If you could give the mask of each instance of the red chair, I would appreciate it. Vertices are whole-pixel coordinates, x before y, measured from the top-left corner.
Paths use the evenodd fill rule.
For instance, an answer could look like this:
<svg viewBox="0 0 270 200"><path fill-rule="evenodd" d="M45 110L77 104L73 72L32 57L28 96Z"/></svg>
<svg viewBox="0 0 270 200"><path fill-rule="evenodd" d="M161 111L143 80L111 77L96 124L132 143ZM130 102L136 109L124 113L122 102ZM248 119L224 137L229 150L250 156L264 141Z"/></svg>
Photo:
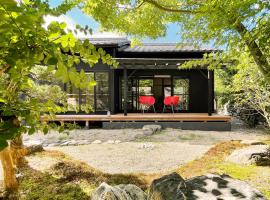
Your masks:
<svg viewBox="0 0 270 200"><path fill-rule="evenodd" d="M168 106L170 106L173 113L174 113L174 107L177 107L179 105L180 97L178 96L168 96L164 98L164 102L163 113L167 107Z"/></svg>
<svg viewBox="0 0 270 200"><path fill-rule="evenodd" d="M144 114L144 110L147 110L151 107L153 107L154 112L155 112L155 108L154 106L155 102L155 98L152 96L139 96L139 102L142 107L143 111Z"/></svg>

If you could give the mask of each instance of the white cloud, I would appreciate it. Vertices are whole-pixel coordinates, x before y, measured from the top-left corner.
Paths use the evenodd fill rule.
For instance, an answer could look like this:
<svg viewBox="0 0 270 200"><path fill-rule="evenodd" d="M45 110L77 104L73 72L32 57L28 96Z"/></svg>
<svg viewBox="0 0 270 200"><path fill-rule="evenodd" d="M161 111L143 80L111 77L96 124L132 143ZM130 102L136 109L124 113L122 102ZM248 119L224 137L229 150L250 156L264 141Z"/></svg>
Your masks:
<svg viewBox="0 0 270 200"><path fill-rule="evenodd" d="M85 35L84 32L79 31L78 30L76 34L74 31L76 28L76 24L77 24L73 19L68 16L64 15L61 15L57 17L55 16L48 15L44 17L45 24L42 26L46 29L51 22L56 21L60 23L65 22L67 26L65 30L72 30L73 34L79 39L94 38L125 38L126 36L122 34L114 32L98 32L94 33L91 35L89 34Z"/></svg>
<svg viewBox="0 0 270 200"><path fill-rule="evenodd" d="M43 27L46 28L47 28L50 23L54 21L56 21L60 23L65 22L67 24L67 28L69 29L73 29L71 30L75 29L76 25L76 23L69 17L65 15L61 15L57 17L56 16L46 15L48 16L44 16L45 25L44 23Z"/></svg>
<svg viewBox="0 0 270 200"><path fill-rule="evenodd" d="M64 15L61 15L57 17L56 16L46 15L48 16L44 16L45 25L44 23L43 27L46 28L47 28L50 23L54 21L56 21L60 23L65 22L67 26L65 30L67 31L68 29L71 30L72 30L73 34L78 38L82 39L87 38L89 38L90 35L85 35L84 32L79 31L78 30L76 34L74 31L76 28L76 24L77 24L73 19L68 16Z"/></svg>

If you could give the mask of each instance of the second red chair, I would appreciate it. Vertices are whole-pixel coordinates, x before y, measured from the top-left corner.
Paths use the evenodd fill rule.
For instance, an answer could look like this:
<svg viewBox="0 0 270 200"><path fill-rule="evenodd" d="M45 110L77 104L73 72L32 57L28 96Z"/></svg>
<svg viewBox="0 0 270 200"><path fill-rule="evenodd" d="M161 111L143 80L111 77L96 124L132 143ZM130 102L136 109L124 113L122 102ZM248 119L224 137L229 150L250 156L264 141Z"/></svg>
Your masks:
<svg viewBox="0 0 270 200"><path fill-rule="evenodd" d="M168 96L164 98L164 102L163 113L168 105L169 106L170 106L173 113L174 113L174 108L178 106L180 98L179 96Z"/></svg>

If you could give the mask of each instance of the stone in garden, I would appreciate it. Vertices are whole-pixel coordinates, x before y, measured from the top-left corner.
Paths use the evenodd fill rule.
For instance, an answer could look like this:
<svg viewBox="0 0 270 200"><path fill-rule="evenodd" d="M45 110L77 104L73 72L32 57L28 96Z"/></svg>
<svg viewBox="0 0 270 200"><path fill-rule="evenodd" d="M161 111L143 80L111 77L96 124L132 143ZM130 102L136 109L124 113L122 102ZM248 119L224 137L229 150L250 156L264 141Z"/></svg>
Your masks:
<svg viewBox="0 0 270 200"><path fill-rule="evenodd" d="M142 143L141 145L140 143L139 149L150 149L150 150L154 149L155 145L151 143Z"/></svg>
<svg viewBox="0 0 270 200"><path fill-rule="evenodd" d="M89 141L87 140L80 140L76 143L78 143L78 145L84 145L89 144Z"/></svg>
<svg viewBox="0 0 270 200"><path fill-rule="evenodd" d="M204 175L195 177L184 181L177 173L173 173L162 177L153 181L150 188L149 196L149 200L180 200L184 199L191 200L208 200L215 200L219 199L230 200L236 199L247 200L267 200L260 191L254 188L246 182L234 179L227 175L209 174Z"/></svg>
<svg viewBox="0 0 270 200"><path fill-rule="evenodd" d="M70 141L66 141L62 143L61 142L60 146L65 146L69 145Z"/></svg>
<svg viewBox="0 0 270 200"><path fill-rule="evenodd" d="M266 151L268 147L267 145L253 145L240 149L238 149L232 152L226 159L226 161L232 162L234 163L247 165L256 163L255 162L255 160L251 158L253 154L258 154L266 152Z"/></svg>
<svg viewBox="0 0 270 200"><path fill-rule="evenodd" d="M144 125L142 129L145 136L146 135L152 135L160 131L161 131L162 128L161 125Z"/></svg>
<svg viewBox="0 0 270 200"><path fill-rule="evenodd" d="M241 144L254 145L266 145L266 143L258 140L243 140L242 139Z"/></svg>
<svg viewBox="0 0 270 200"><path fill-rule="evenodd" d="M47 147L53 147L61 145L58 143L50 143L52 144L48 144Z"/></svg>
<svg viewBox="0 0 270 200"><path fill-rule="evenodd" d="M153 181L150 187L149 198L151 200L157 200L155 199L162 200L182 200L186 199L187 193L189 192L185 182L183 178L178 174L174 172L174 173L167 175Z"/></svg>
<svg viewBox="0 0 270 200"><path fill-rule="evenodd" d="M113 140L109 140L105 143L110 144L114 144L116 142Z"/></svg>
<svg viewBox="0 0 270 200"><path fill-rule="evenodd" d="M96 140L91 143L93 144L101 144L103 142L99 140Z"/></svg>
<svg viewBox="0 0 270 200"><path fill-rule="evenodd" d="M68 144L70 146L74 146L78 145L78 141L74 140L70 140Z"/></svg>
<svg viewBox="0 0 270 200"><path fill-rule="evenodd" d="M136 139L140 139L145 137L144 133L139 133L134 136Z"/></svg>
<svg viewBox="0 0 270 200"><path fill-rule="evenodd" d="M26 140L28 141L24 141L23 145L24 143L24 146L28 147L31 146L43 145L41 144L43 143L39 140Z"/></svg>
<svg viewBox="0 0 270 200"><path fill-rule="evenodd" d="M145 194L141 189L134 185L127 185L111 186L106 183L102 183L96 190L92 195L91 199L94 200L138 200L145 200L147 199Z"/></svg>
<svg viewBox="0 0 270 200"><path fill-rule="evenodd" d="M267 200L260 191L254 188L246 182L234 179L227 175L208 174L206 175L200 176L187 180L186 179L186 184L189 189L188 196L187 194L187 199L222 199L231 200L235 199L248 200Z"/></svg>
<svg viewBox="0 0 270 200"><path fill-rule="evenodd" d="M261 153L253 153L250 158L251 162L254 163L259 166L270 166L270 147L269 147L266 149L267 150Z"/></svg>
<svg viewBox="0 0 270 200"><path fill-rule="evenodd" d="M146 200L147 198L147 196L145 192L135 185L131 184L126 184L128 185L122 184L120 185L118 185L118 187L125 191L131 198L133 200Z"/></svg>
<svg viewBox="0 0 270 200"><path fill-rule="evenodd" d="M26 147L27 151L27 153L28 155L38 152L44 151L43 147L40 143L40 145L34 145Z"/></svg>

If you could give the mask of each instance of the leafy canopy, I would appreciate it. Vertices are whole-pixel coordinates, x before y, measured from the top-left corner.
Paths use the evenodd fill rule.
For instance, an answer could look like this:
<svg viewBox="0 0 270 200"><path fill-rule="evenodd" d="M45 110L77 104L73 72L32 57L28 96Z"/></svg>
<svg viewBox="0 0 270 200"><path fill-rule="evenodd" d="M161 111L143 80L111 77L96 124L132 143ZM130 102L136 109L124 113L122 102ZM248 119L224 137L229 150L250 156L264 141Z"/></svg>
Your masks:
<svg viewBox="0 0 270 200"><path fill-rule="evenodd" d="M38 130L42 130L46 134L50 127L46 122L40 122L40 116L46 114L52 117L57 113L65 111L61 105L57 104L55 99L51 98L40 99L40 96L33 94L37 91L36 84L33 80L33 70L38 65L46 65L47 75L53 73L57 79L65 83L69 82L78 88L85 89L93 87L93 83L89 82L84 71L76 72L76 65L82 62L86 63L92 66L101 60L104 63L113 66L117 65L116 61L111 58L103 49L97 49L87 40L81 41L76 38L71 31L65 31L66 27L65 23L52 22L47 28L43 28L44 20L44 16L49 15L58 16L65 13L78 3L66 1L55 9L50 8L47 1L35 0L31 1L27 0L20 1L10 0L1 0L0 3L0 93L0 150L7 145L7 141L23 133L32 134ZM58 92L58 88L52 88L52 92ZM63 124L58 130L63 130ZM79 26L78 29L83 29Z"/></svg>
<svg viewBox="0 0 270 200"><path fill-rule="evenodd" d="M249 53L260 70L270 83L270 66L269 62L270 50L270 40L269 36L270 28L270 1L266 0L203 0L199 1L195 0L107 0L85 0L81 5L86 13L90 15L101 24L104 29L109 30L118 30L140 38L147 37L155 38L165 35L169 23L177 23L181 29L179 36L179 42L185 42L199 45L211 43L216 46L223 46L226 50L239 49Z"/></svg>

